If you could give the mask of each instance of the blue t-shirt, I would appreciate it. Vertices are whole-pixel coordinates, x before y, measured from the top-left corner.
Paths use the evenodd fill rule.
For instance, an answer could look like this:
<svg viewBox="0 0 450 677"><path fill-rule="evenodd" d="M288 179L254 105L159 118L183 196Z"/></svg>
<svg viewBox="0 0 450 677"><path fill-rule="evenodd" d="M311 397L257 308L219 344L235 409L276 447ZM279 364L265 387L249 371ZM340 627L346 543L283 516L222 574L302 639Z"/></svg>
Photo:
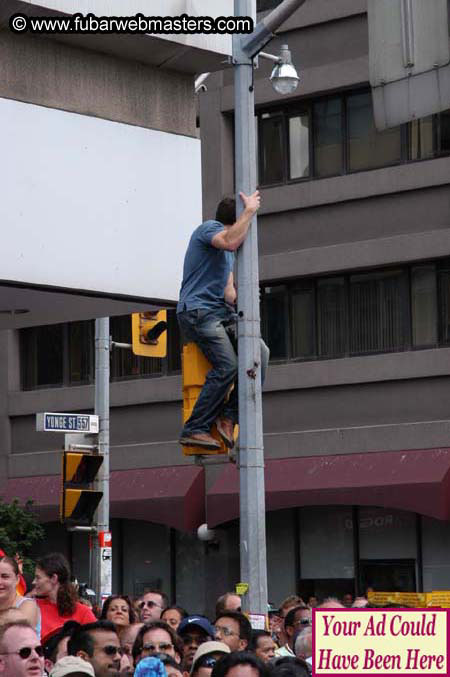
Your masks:
<svg viewBox="0 0 450 677"><path fill-rule="evenodd" d="M178 313L188 310L202 309L217 310L225 307L224 294L225 287L234 264L234 253L226 250L216 248L211 243L212 238L218 233L224 230L223 224L214 220L209 220L202 224L193 232L185 255L183 273L183 278L177 310Z"/></svg>

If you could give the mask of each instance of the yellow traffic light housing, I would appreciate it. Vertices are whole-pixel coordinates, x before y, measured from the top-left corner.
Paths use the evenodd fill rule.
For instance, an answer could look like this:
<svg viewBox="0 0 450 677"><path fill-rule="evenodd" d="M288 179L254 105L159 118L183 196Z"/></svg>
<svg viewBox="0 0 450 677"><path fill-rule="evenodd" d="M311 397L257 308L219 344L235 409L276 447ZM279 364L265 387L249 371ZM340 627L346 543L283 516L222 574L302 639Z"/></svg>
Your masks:
<svg viewBox="0 0 450 677"><path fill-rule="evenodd" d="M206 376L212 367L210 363L199 348L195 343L189 343L183 346L182 359L183 408L183 422L184 424L191 414L201 390L205 382ZM187 456L194 455L208 455L229 454L229 450L224 443L218 433L214 425L210 434L220 443L221 448L216 450L208 450L203 447L183 446L183 454ZM238 432L238 426L235 426L234 439L236 440Z"/></svg>
<svg viewBox="0 0 450 677"><path fill-rule="evenodd" d="M60 507L60 521L80 525L90 525L103 494L90 488L103 461L103 456L96 454L91 454L79 452L65 451L62 458L62 489Z"/></svg>
<svg viewBox="0 0 450 677"><path fill-rule="evenodd" d="M166 356L167 352L167 310L151 311L141 313L136 313L132 314L132 350L135 355L162 358Z"/></svg>

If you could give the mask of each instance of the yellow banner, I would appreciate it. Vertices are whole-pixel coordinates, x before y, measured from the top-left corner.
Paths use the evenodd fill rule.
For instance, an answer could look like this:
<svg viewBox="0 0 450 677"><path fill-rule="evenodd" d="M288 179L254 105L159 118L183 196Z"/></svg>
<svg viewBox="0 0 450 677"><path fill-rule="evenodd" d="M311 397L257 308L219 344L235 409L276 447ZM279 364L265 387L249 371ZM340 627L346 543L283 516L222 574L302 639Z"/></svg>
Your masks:
<svg viewBox="0 0 450 677"><path fill-rule="evenodd" d="M403 605L407 607L416 608L436 607L439 608L450 608L450 591L433 591L425 593L403 592L368 592L368 599L371 605L379 606L385 606L391 603Z"/></svg>

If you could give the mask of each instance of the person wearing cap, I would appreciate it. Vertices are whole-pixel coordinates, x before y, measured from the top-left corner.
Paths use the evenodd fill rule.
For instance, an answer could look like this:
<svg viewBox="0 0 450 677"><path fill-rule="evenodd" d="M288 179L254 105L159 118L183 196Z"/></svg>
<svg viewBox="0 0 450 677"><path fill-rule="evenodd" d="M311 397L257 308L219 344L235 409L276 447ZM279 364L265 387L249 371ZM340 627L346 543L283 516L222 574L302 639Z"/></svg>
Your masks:
<svg viewBox="0 0 450 677"><path fill-rule="evenodd" d="M87 675L91 677L95 677L94 669L90 663L80 657L72 656L65 656L58 660L50 671L50 677L84 677Z"/></svg>
<svg viewBox="0 0 450 677"><path fill-rule="evenodd" d="M186 671L190 671L193 663L194 656L198 648L204 643L214 638L214 628L206 617L199 615L191 615L181 621L177 631L183 642L184 654L184 659L183 666Z"/></svg>
<svg viewBox="0 0 450 677"><path fill-rule="evenodd" d="M230 648L225 643L217 641L209 641L202 644L197 650L194 656L192 666L190 672L190 677L210 677L214 666L220 659L230 652Z"/></svg>
<svg viewBox="0 0 450 677"><path fill-rule="evenodd" d="M248 646L250 642L252 629L249 620L244 614L236 612L225 612L216 619L214 625L216 638L228 645L231 651L244 651Z"/></svg>

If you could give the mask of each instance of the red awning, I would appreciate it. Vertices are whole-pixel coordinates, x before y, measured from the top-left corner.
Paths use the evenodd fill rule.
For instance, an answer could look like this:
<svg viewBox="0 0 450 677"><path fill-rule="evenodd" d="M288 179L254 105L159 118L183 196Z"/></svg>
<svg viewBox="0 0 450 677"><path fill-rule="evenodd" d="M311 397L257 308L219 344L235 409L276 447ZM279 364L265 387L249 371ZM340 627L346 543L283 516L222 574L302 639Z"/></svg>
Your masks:
<svg viewBox="0 0 450 677"><path fill-rule="evenodd" d="M265 467L266 507L268 511L308 505L371 505L411 511L443 520L450 520L450 448L308 457L268 460ZM222 473L207 493L207 524L212 527L239 517L239 484L238 469L230 464Z"/></svg>
<svg viewBox="0 0 450 677"><path fill-rule="evenodd" d="M205 499L204 492L204 470L196 466L176 466L120 471L112 471L110 485L111 517L143 520L163 524L184 531L194 530L205 521L204 512ZM61 480L60 476L41 476L37 477L10 478L2 494L6 502L18 497L22 501L32 499L35 503L40 519L44 522L58 520L59 503Z"/></svg>

